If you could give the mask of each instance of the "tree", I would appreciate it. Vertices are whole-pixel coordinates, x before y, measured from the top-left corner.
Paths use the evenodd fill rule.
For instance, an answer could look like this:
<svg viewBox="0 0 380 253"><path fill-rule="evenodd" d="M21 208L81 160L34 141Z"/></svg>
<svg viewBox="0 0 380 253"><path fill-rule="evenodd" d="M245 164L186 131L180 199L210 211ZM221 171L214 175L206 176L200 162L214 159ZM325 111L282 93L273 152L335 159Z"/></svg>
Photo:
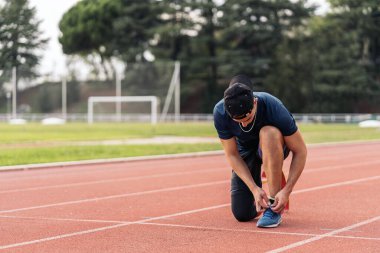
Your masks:
<svg viewBox="0 0 380 253"><path fill-rule="evenodd" d="M84 0L79 2L64 14L59 24L62 34L59 39L65 54L74 55L79 55L84 58L96 55L100 57L103 70L108 80L114 77L114 70L110 60L114 56L127 62L144 61L144 52L147 50L149 41L152 37L151 28L155 26L158 21L159 8L159 2L155 0L148 0L144 1L134 0ZM112 68L112 74L107 69L106 64Z"/></svg>
<svg viewBox="0 0 380 253"><path fill-rule="evenodd" d="M182 64L181 80L186 91L191 89L193 93L202 94L200 110L209 112L226 87L229 78L238 73L245 73L254 77L257 85L263 86L266 77L273 72L275 51L276 47L296 28L303 24L304 20L311 16L314 8L305 8L305 1L296 2L285 0L266 1L262 0L248 0L244 1L234 0L217 1L207 0L186 0L182 1L162 0L166 4L164 12L166 18L163 26L159 27L156 31L158 39L154 40L153 51L155 55L169 57L173 60L180 60Z"/></svg>
<svg viewBox="0 0 380 253"><path fill-rule="evenodd" d="M150 49L157 58L175 61L180 60L187 57L188 50L189 48L190 38L196 36L197 31L194 28L194 24L190 14L192 8L188 5L188 1L170 0L162 0L159 4L161 11L160 23L156 26L152 32L153 34L153 40L149 42Z"/></svg>
<svg viewBox="0 0 380 253"><path fill-rule="evenodd" d="M17 78L24 77L32 77L37 75L35 68L39 63L40 59L36 52L37 49L42 49L46 44L48 40L42 37L42 33L39 28L41 21L36 18L36 9L29 6L29 0L8 0L0 10L0 69L10 70L14 67L16 68ZM16 79L16 91L18 84L17 86L18 81Z"/></svg>
<svg viewBox="0 0 380 253"><path fill-rule="evenodd" d="M155 38L150 45L155 56L162 59L168 59L174 61L179 60L181 63L181 78L183 85L183 89L189 96L189 100L192 100L190 95L197 93L202 95L197 97L201 103L198 102L200 110L209 112L216 101L218 93L216 92L218 80L218 41L217 37L218 27L218 19L217 17L218 7L214 1L210 0L186 0L182 1L168 0L161 1L163 14L161 17L161 22L154 30Z"/></svg>
<svg viewBox="0 0 380 253"><path fill-rule="evenodd" d="M332 12L329 18L334 20L340 27L346 31L355 31L356 35L352 42L358 45L356 52L356 60L357 64L364 68L367 74L366 81L366 85L360 89L370 95L365 99L368 101L362 101L363 104L368 104L369 101L378 108L378 102L380 94L380 6L378 0L329 0ZM371 106L363 106L362 110L370 110Z"/></svg>
<svg viewBox="0 0 380 253"><path fill-rule="evenodd" d="M205 70L203 80L207 85L207 87L204 98L205 103L203 107L208 111L211 111L216 102L220 99L217 89L218 79L219 75L218 70L219 61L218 54L218 46L219 42L217 36L217 34L220 29L218 18L219 7L215 3L213 0L200 0L192 2L193 10L198 12L199 14L197 18L195 18L195 25L199 27L199 31L198 35L194 40L194 46L198 60L195 64L202 68Z"/></svg>
<svg viewBox="0 0 380 253"><path fill-rule="evenodd" d="M94 54L98 55L100 58L102 67L107 79L112 79L114 75L113 70L110 74L106 66L107 63L114 54L116 49L112 46L112 42L116 34L113 28L113 24L115 20L120 14L120 12L122 1L98 0L85 0L79 2L65 13L59 23L59 27L61 31L61 35L58 40L62 44L63 52L69 55L80 55L84 57Z"/></svg>
<svg viewBox="0 0 380 253"><path fill-rule="evenodd" d="M115 32L113 40L113 45L118 51L118 53L125 62L143 62L147 60L144 54L149 48L149 43L154 37L154 30L161 22L160 16L162 13L162 6L158 0L117 0L121 2L120 15L115 18L113 22L113 28Z"/></svg>
<svg viewBox="0 0 380 253"><path fill-rule="evenodd" d="M266 90L278 97L279 97L291 112L301 113L310 112L314 105L313 94L315 94L314 90L313 81L317 63L316 62L316 53L315 42L311 36L307 34L304 26L298 30L295 30L292 37L286 37L281 44L276 47L272 60L273 62L270 74L264 80Z"/></svg>
<svg viewBox="0 0 380 253"><path fill-rule="evenodd" d="M314 7L305 7L306 0L295 1L285 0L274 0L270 1L258 0L248 0L244 1L234 0L226 0L222 7L223 15L221 20L223 28L222 37L222 45L226 49L223 55L224 61L223 70L231 74L244 73L254 77L255 83L260 86L265 86L264 81L270 72L274 64L273 59L277 46L281 44L286 37L292 34L293 30L303 24L305 20L309 18L314 11Z"/></svg>
<svg viewBox="0 0 380 253"><path fill-rule="evenodd" d="M375 20L373 18L377 8L370 7L375 1L354 1L343 0L334 2L332 12L323 17L314 17L303 31L297 31L293 37L287 38L280 44L275 53L274 75L269 75L267 82L272 92L282 98L292 111L301 112L322 112L329 113L366 112L377 111L379 107L377 102L380 95L380 85L377 81L378 72L373 70L378 68L376 59L379 59L377 42L379 34L378 25L374 25Z"/></svg>
<svg viewBox="0 0 380 253"><path fill-rule="evenodd" d="M285 101L290 104L290 109L297 112L322 112L326 113L333 112L337 113L348 112L357 112L358 108L354 106L366 92L367 78L364 67L358 64L358 59L359 45L356 41L357 35L356 31L348 31L346 30L329 17L320 18L316 17L309 25L308 35L304 34L298 36L297 38L286 45L284 43L279 47L288 53L281 54L277 59L278 64L282 68L277 80L272 77L272 88L284 97Z"/></svg>

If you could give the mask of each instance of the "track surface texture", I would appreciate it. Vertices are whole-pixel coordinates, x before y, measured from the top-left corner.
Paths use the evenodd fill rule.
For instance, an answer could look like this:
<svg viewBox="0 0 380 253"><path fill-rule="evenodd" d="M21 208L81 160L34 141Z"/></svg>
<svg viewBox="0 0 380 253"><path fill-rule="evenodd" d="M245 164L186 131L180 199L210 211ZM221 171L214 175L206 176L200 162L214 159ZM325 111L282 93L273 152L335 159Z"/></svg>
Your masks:
<svg viewBox="0 0 380 253"><path fill-rule="evenodd" d="M380 252L380 142L310 146L306 167L290 198L290 210L283 214L283 223L276 229L260 229L256 227L257 218L251 222L239 223L234 219L230 210L229 182L231 171L223 155L212 155L193 157L95 164L13 171L0 172L0 252L193 252ZM288 173L290 158L284 162L284 173Z"/></svg>

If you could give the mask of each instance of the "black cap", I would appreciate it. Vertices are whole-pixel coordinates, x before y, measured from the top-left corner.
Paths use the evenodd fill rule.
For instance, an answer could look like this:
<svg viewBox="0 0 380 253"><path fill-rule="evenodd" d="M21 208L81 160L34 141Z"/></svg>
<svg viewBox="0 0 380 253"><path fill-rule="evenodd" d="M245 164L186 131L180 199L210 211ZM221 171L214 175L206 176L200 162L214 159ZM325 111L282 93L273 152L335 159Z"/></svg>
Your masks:
<svg viewBox="0 0 380 253"><path fill-rule="evenodd" d="M224 103L225 109L231 118L238 119L246 118L246 114L250 113L253 108L253 93L250 87L244 83L238 81L243 81L248 82L245 80L245 75L244 78L234 78L237 82L231 83L229 88L225 90L224 95Z"/></svg>

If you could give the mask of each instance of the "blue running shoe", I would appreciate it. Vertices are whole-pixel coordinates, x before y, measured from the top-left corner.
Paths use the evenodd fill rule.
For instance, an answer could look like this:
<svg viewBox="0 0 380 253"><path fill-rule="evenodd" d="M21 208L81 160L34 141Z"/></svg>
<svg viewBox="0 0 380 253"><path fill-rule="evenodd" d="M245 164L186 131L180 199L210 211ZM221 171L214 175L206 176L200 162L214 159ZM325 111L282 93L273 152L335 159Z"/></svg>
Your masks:
<svg viewBox="0 0 380 253"><path fill-rule="evenodd" d="M275 212L270 208L269 208L264 211L263 216L259 219L257 223L257 227L264 228L271 228L279 226L282 220L281 215L281 214Z"/></svg>

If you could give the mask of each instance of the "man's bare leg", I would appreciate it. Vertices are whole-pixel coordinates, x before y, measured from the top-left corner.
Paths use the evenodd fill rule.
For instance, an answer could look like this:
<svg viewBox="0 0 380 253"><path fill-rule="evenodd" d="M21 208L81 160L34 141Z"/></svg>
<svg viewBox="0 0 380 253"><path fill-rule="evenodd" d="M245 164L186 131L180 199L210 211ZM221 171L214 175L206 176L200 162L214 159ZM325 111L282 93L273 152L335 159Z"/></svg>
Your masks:
<svg viewBox="0 0 380 253"><path fill-rule="evenodd" d="M282 169L284 157L284 150L283 152L284 141L283 137L281 133L277 128L270 126L264 126L260 131L260 147L262 151L262 155L263 167L266 174L270 197L274 198L277 193L281 190L282 174Z"/></svg>

